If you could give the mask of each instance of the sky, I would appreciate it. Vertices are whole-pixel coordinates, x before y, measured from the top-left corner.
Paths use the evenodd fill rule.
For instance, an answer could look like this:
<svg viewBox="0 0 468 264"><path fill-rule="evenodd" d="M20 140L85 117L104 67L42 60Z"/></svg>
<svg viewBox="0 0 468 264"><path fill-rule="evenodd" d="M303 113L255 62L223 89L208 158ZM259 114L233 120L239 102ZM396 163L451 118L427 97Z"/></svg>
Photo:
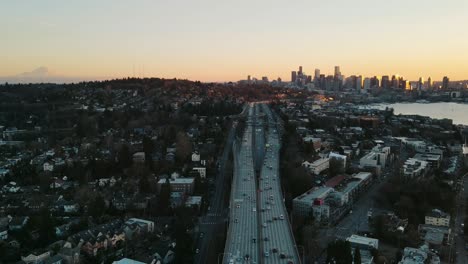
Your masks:
<svg viewBox="0 0 468 264"><path fill-rule="evenodd" d="M309 0L235 0L98 0L65 1L61 0L17 0L0 2L0 76L5 80L23 77L38 77L54 81L66 80L120 78L132 76L174 78L208 81L237 81L249 75L259 78L266 75L271 79L281 78L286 81L290 80L291 71L302 65L305 72L313 75L315 68L326 74L332 74L334 65L339 65L344 76L356 74L366 76L399 74L410 80L430 77L436 81L447 75L452 80L468 80L468 0L441 0L329 0L325 1Z"/></svg>

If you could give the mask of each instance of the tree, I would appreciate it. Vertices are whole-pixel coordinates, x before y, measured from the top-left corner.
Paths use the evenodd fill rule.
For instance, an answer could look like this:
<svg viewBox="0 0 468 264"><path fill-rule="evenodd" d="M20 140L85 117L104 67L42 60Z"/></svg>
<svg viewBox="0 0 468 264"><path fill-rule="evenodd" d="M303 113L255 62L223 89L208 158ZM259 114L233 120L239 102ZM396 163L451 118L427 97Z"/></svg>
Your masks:
<svg viewBox="0 0 468 264"><path fill-rule="evenodd" d="M162 216L168 215L169 211L170 203L170 199L171 193L169 180L167 179L165 183L161 185L158 204L158 213Z"/></svg>
<svg viewBox="0 0 468 264"><path fill-rule="evenodd" d="M123 169L126 168L130 167L132 164L132 157L129 148L126 144L125 144L121 146L121 147L118 154L118 166Z"/></svg>
<svg viewBox="0 0 468 264"><path fill-rule="evenodd" d="M332 177L333 177L344 172L344 164L343 160L335 158L331 158L329 161L329 176Z"/></svg>
<svg viewBox="0 0 468 264"><path fill-rule="evenodd" d="M326 263L347 264L352 263L353 259L353 257L351 253L351 246L349 242L347 241L341 240L337 240L330 243L327 248L327 256Z"/></svg>
<svg viewBox="0 0 468 264"><path fill-rule="evenodd" d="M106 205L104 200L102 196L100 195L98 195L89 203L88 208L88 213L89 215L94 217L98 217L102 216L106 208Z"/></svg>
<svg viewBox="0 0 468 264"><path fill-rule="evenodd" d="M149 193L151 190L147 176L143 175L144 176L141 176L139 183L139 191L142 193Z"/></svg>
<svg viewBox="0 0 468 264"><path fill-rule="evenodd" d="M357 246L355 249L353 258L354 264L361 264L361 255L360 250Z"/></svg>
<svg viewBox="0 0 468 264"><path fill-rule="evenodd" d="M177 135L176 142L176 157L178 161L186 161L192 152L192 146L191 142L189 138L185 133L181 132L180 131Z"/></svg>
<svg viewBox="0 0 468 264"><path fill-rule="evenodd" d="M45 209L44 209L40 211L38 227L39 229L39 237L40 241L46 244L47 244L54 241L56 236L54 226L54 220L51 216L49 211Z"/></svg>
<svg viewBox="0 0 468 264"><path fill-rule="evenodd" d="M154 150L154 142L148 137L146 135L143 139L143 150L145 154L145 160L146 166L147 164L149 168L152 168L152 154Z"/></svg>

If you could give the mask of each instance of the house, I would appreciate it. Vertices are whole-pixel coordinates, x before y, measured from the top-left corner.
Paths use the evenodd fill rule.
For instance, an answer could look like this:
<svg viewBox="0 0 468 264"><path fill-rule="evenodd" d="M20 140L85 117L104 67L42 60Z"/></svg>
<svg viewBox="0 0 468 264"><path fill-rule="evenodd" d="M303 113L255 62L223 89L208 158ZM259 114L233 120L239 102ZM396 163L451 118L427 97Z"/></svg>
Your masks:
<svg viewBox="0 0 468 264"><path fill-rule="evenodd" d="M52 163L46 162L43 165L43 170L47 172L52 172L54 169L54 165Z"/></svg>
<svg viewBox="0 0 468 264"><path fill-rule="evenodd" d="M67 202L63 204L63 209L65 213L74 213L78 212L79 208L79 204L75 202Z"/></svg>
<svg viewBox="0 0 468 264"><path fill-rule="evenodd" d="M80 254L81 244L79 244L73 247L71 243L69 242L65 242L63 246L59 251L58 254L63 258L65 263L70 264L79 264L80 262Z"/></svg>
<svg viewBox="0 0 468 264"><path fill-rule="evenodd" d="M51 252L47 250L45 251L37 251L33 252L26 256L21 256L21 260L27 264L37 264L44 263L45 260L50 257L51 253Z"/></svg>
<svg viewBox="0 0 468 264"><path fill-rule="evenodd" d="M104 224L100 225L73 235L68 238L69 242L76 244L81 244L81 250L86 254L92 256L96 256L100 252L116 246L124 242L125 240L125 235L122 220L115 220Z"/></svg>
<svg viewBox="0 0 468 264"><path fill-rule="evenodd" d="M191 158L192 162L199 162L201 158L200 154L197 152L193 152Z"/></svg>
<svg viewBox="0 0 468 264"><path fill-rule="evenodd" d="M142 219L136 218L130 218L124 223L127 224L136 224L144 228L144 231L150 233L154 232L154 222L149 220Z"/></svg>
<svg viewBox="0 0 468 264"><path fill-rule="evenodd" d="M194 167L193 170L194 171L198 173L202 179L206 178L206 168L204 167Z"/></svg>
<svg viewBox="0 0 468 264"><path fill-rule="evenodd" d="M13 217L10 222L9 225L9 230L20 230L24 228L28 222L29 221L29 217L27 216L25 217Z"/></svg>
<svg viewBox="0 0 468 264"><path fill-rule="evenodd" d="M133 157L133 162L138 163L144 163L145 161L145 153L143 152L138 152L134 153L132 157Z"/></svg>
<svg viewBox="0 0 468 264"><path fill-rule="evenodd" d="M8 239L8 229L5 227L1 227L0 230L0 240L4 241Z"/></svg>
<svg viewBox="0 0 468 264"><path fill-rule="evenodd" d="M429 214L425 216L425 223L426 225L443 226L448 227L450 224L450 215L438 209L433 209Z"/></svg>

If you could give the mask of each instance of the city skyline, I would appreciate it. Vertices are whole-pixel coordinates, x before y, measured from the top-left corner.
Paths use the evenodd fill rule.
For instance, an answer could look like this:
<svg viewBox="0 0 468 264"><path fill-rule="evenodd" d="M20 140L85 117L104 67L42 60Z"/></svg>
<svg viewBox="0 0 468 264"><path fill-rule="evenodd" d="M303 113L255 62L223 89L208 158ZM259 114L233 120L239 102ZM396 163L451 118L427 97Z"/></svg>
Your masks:
<svg viewBox="0 0 468 264"><path fill-rule="evenodd" d="M139 6L123 1L110 1L69 3L48 0L37 2L14 1L0 4L0 33L4 36L0 56L0 79L36 74L46 80L67 81L136 77L178 78L205 81L237 81L249 75L258 77L267 76L272 79L279 77L285 81L290 79L290 71L301 64L310 76L317 67L324 75L333 74L333 67L339 64L344 75L380 76L385 75L400 75L411 81L431 77L433 81L441 81L444 76L449 76L451 80L468 80L468 54L463 50L468 44L468 37L462 33L468 21L466 14L468 3L458 0L445 3L435 1L391 2L362 0L351 3L344 1L334 1L325 3L312 1L299 1L292 3L276 1L238 1L234 3L221 3L207 0L184 4L162 1L144 1Z"/></svg>

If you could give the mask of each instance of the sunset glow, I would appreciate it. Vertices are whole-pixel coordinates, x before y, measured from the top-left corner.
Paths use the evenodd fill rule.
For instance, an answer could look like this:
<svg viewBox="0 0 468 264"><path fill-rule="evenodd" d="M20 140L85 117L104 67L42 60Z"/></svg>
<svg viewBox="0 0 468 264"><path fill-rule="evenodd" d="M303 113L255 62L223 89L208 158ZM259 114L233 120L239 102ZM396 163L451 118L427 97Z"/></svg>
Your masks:
<svg viewBox="0 0 468 264"><path fill-rule="evenodd" d="M365 76L400 74L410 80L416 80L421 76L431 76L434 81L440 81L444 75L453 80L468 79L468 36L466 32L468 4L465 0L441 1L409 1L397 0L392 2L363 0L353 1L268 1L264 0L216 1L212 0L192 1L141 1L137 4L129 1L44 1L3 1L0 5L0 33L2 37L0 56L0 77L14 76L41 67L47 68L49 76L84 78L116 78L129 76L179 78L207 81L234 81L245 78L249 74L256 77L267 76L271 79L280 77L284 80L290 80L290 70L301 64L307 73L312 74L315 68L321 69L322 73L331 74L335 65L340 65L344 75L358 74Z"/></svg>

